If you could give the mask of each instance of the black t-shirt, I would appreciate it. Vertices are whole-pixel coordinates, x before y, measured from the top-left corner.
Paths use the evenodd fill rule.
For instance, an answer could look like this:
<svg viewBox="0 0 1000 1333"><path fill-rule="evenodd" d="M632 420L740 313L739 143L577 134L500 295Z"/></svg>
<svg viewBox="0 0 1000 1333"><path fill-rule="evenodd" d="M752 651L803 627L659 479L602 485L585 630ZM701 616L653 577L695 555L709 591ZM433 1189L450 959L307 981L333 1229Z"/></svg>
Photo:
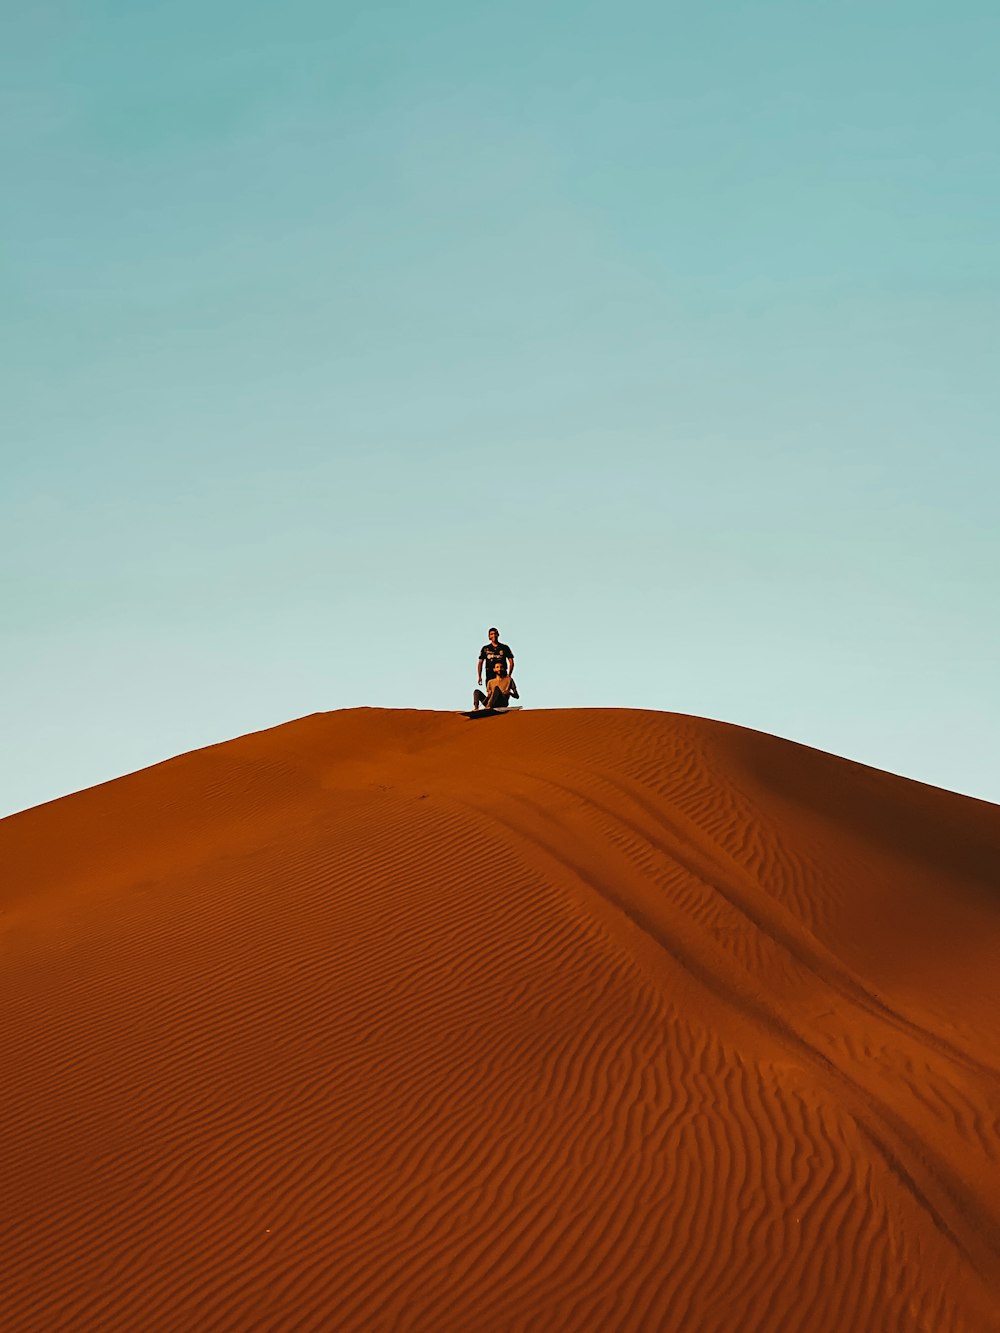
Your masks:
<svg viewBox="0 0 1000 1333"><path fill-rule="evenodd" d="M504 675L508 674L509 669L508 662L513 662L513 653L508 645L498 642L497 644L487 643L482 647L479 660L484 663L484 679L487 681L495 676L495 665L499 662L504 663Z"/></svg>

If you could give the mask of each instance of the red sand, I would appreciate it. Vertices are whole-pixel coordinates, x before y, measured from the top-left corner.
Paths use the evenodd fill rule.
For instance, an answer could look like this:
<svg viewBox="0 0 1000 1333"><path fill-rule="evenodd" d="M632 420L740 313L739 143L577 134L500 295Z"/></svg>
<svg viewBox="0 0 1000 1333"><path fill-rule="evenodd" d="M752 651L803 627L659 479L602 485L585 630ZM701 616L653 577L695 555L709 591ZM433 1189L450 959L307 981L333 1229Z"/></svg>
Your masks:
<svg viewBox="0 0 1000 1333"><path fill-rule="evenodd" d="M538 712L479 719L420 712L360 710L317 716L186 756L0 822L0 931L3 940L0 1324L2 1329L822 1330L986 1330L1000 1327L1000 809L755 733L689 717L628 711Z"/></svg>

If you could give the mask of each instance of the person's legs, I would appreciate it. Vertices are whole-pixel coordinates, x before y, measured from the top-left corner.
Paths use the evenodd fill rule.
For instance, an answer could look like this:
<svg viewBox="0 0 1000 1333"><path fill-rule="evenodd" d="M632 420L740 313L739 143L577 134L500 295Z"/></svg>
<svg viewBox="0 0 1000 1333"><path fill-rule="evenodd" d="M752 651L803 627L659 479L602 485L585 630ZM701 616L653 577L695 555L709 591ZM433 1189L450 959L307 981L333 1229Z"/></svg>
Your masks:
<svg viewBox="0 0 1000 1333"><path fill-rule="evenodd" d="M487 702L487 695L481 690L477 688L474 692L474 702L473 700L474 711L477 711L481 705L485 705Z"/></svg>
<svg viewBox="0 0 1000 1333"><path fill-rule="evenodd" d="M507 696L510 684L508 678L502 677L496 677L487 682L487 706L493 709L506 707L509 701Z"/></svg>

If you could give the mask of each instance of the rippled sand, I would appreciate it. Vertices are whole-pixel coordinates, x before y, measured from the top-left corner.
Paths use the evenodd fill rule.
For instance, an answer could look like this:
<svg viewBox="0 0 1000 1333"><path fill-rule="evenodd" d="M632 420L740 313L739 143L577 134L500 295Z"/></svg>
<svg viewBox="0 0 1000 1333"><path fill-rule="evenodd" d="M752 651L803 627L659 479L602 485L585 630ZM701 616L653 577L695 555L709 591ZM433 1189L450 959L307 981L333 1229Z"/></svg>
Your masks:
<svg viewBox="0 0 1000 1333"><path fill-rule="evenodd" d="M427 712L358 710L316 716L182 757L0 822L2 996L0 1325L3 1329L242 1330L807 1330L998 1330L1000 1325L1000 808L897 778L772 737L685 716L627 710L530 712L473 719Z"/></svg>

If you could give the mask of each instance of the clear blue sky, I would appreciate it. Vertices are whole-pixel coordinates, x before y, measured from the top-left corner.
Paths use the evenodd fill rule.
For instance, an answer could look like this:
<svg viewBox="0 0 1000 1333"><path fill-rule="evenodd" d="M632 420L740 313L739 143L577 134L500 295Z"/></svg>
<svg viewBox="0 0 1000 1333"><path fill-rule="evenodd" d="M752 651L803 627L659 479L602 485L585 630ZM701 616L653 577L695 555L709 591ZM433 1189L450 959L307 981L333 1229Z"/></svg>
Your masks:
<svg viewBox="0 0 1000 1333"><path fill-rule="evenodd" d="M3 813L184 751L312 711L360 704L467 707L478 649L492 623L516 649L525 705L655 706L735 721L1000 802L1000 443L1000 97L996 72L1000 16L995 0L657 3L231 3L50 0L6 8L0 51L0 323Z"/></svg>

